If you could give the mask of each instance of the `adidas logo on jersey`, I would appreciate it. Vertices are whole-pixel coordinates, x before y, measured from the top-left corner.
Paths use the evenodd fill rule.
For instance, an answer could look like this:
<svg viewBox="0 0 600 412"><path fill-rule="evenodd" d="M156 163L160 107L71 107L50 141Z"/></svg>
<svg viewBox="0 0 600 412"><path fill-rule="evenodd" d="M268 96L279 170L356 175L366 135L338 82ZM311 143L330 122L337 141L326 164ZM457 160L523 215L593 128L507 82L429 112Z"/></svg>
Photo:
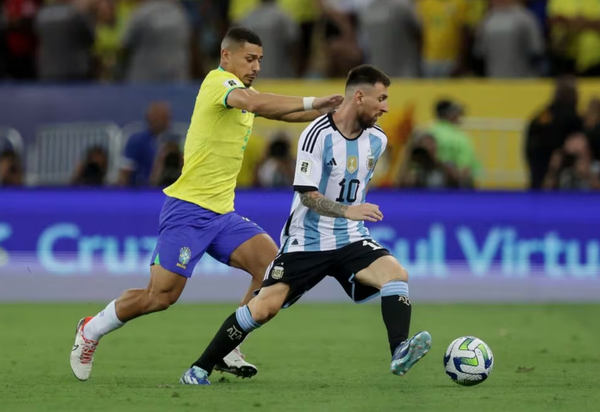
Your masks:
<svg viewBox="0 0 600 412"><path fill-rule="evenodd" d="M337 162L336 162L335 158L333 158L325 165L330 166L337 166Z"/></svg>

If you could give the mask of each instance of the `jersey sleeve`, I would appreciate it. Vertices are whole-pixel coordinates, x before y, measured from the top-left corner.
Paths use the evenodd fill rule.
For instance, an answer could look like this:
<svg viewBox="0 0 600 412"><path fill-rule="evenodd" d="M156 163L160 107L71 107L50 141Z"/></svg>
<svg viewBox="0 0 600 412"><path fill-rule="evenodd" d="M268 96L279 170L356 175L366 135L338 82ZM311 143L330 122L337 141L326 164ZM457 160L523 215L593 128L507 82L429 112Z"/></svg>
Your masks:
<svg viewBox="0 0 600 412"><path fill-rule="evenodd" d="M211 78L208 85L210 98L211 98L211 103L225 108L229 109L232 107L227 105L227 99L232 90L240 88L246 88L244 84L235 76L227 72L223 72L218 75Z"/></svg>
<svg viewBox="0 0 600 412"><path fill-rule="evenodd" d="M314 124L304 130L298 142L297 156L294 180L293 186L295 191L302 192L317 190L319 189L322 174L323 164L322 154L323 152L323 139L320 138L320 134Z"/></svg>

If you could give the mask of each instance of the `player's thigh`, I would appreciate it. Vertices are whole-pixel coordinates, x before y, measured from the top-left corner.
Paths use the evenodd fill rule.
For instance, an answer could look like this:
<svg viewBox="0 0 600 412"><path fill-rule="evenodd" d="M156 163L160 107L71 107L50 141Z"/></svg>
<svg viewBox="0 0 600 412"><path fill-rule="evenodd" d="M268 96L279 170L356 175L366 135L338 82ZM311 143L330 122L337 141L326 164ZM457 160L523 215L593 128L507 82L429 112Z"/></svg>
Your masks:
<svg viewBox="0 0 600 412"><path fill-rule="evenodd" d="M207 250L218 234L220 229L220 215L202 208L196 205L173 198L167 198L163 207L159 220L159 234L154 252L149 265L162 267L168 272L176 274L186 278L190 278L197 263Z"/></svg>
<svg viewBox="0 0 600 412"><path fill-rule="evenodd" d="M289 289L286 297L282 305L283 308L287 308L293 304L325 278L334 268L334 261L332 252L293 252L279 254L268 268L263 281L261 291L276 284L283 283L288 285Z"/></svg>
<svg viewBox="0 0 600 412"><path fill-rule="evenodd" d="M362 303L370 300L378 296L380 292L379 288L376 288L362 283L357 280L355 274L338 268L330 276L336 279L349 297L356 303Z"/></svg>
<svg viewBox="0 0 600 412"><path fill-rule="evenodd" d="M251 274L253 277L262 279L268 266L275 258L278 252L277 246L271 237L259 226L255 223L235 213L230 213L224 216L225 221L221 230L208 249L208 253L216 259L233 267L241 269Z"/></svg>
<svg viewBox="0 0 600 412"><path fill-rule="evenodd" d="M382 286L391 281L398 280L408 282L408 274L395 257L388 255L386 256L382 256L377 259L367 267L356 274L356 279L363 284L380 289Z"/></svg>
<svg viewBox="0 0 600 412"><path fill-rule="evenodd" d="M354 279L362 284L379 289L391 279L396 279L407 280L406 272L388 250L384 248L376 242L370 239L365 239L346 246L338 251L337 257L337 263L342 269L342 273L350 273L355 275Z"/></svg>

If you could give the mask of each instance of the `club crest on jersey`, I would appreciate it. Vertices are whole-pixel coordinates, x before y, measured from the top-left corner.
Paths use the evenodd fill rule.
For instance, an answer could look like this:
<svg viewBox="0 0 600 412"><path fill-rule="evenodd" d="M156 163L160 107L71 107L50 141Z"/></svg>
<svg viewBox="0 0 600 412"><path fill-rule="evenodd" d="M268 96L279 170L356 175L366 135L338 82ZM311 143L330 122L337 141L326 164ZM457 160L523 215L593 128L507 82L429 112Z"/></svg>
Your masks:
<svg viewBox="0 0 600 412"><path fill-rule="evenodd" d="M347 171L350 173L355 173L358 168L358 160L357 156L348 156L347 159L346 163L347 167Z"/></svg>
<svg viewBox="0 0 600 412"><path fill-rule="evenodd" d="M281 266L276 266L272 269L271 276L272 278L276 280L281 279L283 276L284 272L284 268Z"/></svg>
<svg viewBox="0 0 600 412"><path fill-rule="evenodd" d="M375 162L374 156L370 155L368 156L367 157L367 168L368 170L372 170L374 168Z"/></svg>
<svg viewBox="0 0 600 412"><path fill-rule="evenodd" d="M177 263L177 266L182 268L185 269L191 258L191 252L190 248L186 247L182 247L180 250L179 259L179 263Z"/></svg>

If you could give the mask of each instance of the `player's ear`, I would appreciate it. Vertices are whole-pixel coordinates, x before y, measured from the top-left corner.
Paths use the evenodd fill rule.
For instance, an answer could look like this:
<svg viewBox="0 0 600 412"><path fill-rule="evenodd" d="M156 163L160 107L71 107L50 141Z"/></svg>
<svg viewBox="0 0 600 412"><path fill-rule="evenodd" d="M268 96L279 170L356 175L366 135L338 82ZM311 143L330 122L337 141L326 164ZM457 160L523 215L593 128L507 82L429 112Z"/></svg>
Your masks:
<svg viewBox="0 0 600 412"><path fill-rule="evenodd" d="M221 59L225 61L229 61L231 53L228 49L222 49L221 52Z"/></svg>
<svg viewBox="0 0 600 412"><path fill-rule="evenodd" d="M362 104L364 100L365 96L363 91L359 89L355 91L355 102L358 104Z"/></svg>

